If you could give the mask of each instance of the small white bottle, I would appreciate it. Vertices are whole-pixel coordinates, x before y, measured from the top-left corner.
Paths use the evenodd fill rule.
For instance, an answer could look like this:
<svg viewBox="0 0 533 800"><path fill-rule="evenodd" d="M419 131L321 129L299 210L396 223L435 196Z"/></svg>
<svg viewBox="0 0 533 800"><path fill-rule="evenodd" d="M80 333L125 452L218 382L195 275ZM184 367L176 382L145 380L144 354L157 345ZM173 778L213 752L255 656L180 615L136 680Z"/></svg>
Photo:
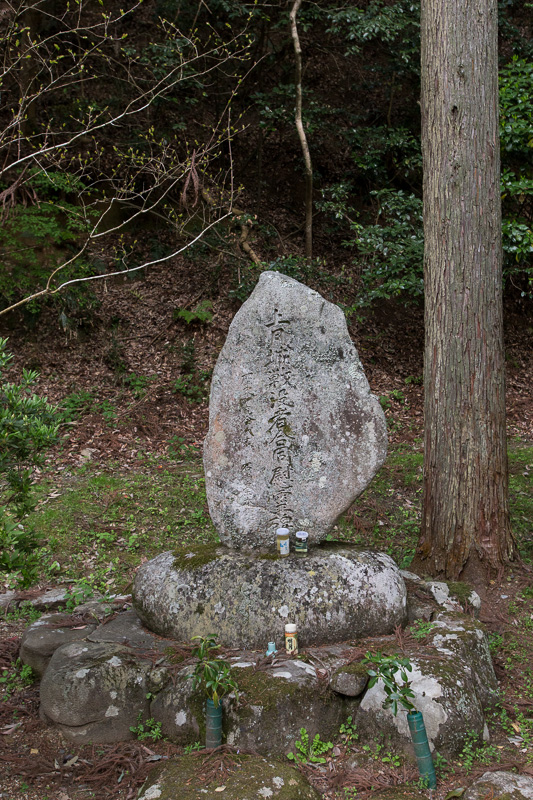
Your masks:
<svg viewBox="0 0 533 800"><path fill-rule="evenodd" d="M278 553L280 557L288 557L290 550L289 533L289 529L285 528L278 528L276 532L276 545Z"/></svg>

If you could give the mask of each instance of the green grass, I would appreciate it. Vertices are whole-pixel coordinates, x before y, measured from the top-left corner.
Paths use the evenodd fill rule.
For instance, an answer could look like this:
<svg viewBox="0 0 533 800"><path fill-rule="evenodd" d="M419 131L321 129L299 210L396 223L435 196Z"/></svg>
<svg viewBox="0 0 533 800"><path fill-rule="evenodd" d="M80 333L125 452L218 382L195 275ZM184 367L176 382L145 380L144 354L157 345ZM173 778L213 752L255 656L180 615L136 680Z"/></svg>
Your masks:
<svg viewBox="0 0 533 800"><path fill-rule="evenodd" d="M141 560L184 544L217 542L216 532L208 514L202 464L197 451L189 450L185 461L178 464L171 458L154 459L149 456L141 460L135 473L109 463L103 468L89 463L58 482L43 482L37 489L41 502L32 516L38 535L47 542L41 552L42 578L72 581L86 578L91 586L100 590L118 591L126 587ZM414 554L419 534L422 487L423 451L416 444L391 447L385 464L367 489L339 522L330 538L375 548L390 554L403 569L408 567ZM514 441L509 447L511 513L513 526L523 557L533 558L533 501L530 490L530 468L533 464L533 448ZM59 491L59 497L49 497L51 491Z"/></svg>
<svg viewBox="0 0 533 800"><path fill-rule="evenodd" d="M533 559L533 494L532 490L533 470L533 446L525 446L519 441L515 441L509 444L509 491L512 528L517 538L522 557L530 563Z"/></svg>
<svg viewBox="0 0 533 800"><path fill-rule="evenodd" d="M117 589L129 582L134 569L144 557L149 558L182 544L216 541L217 536L208 514L202 466L198 461L175 465L164 460L154 461L149 459L142 462L135 473L108 465L105 470L88 465L74 472L70 478L63 479L60 487L47 483L39 487L41 503L31 517L39 536L47 542L41 554L44 575L59 577L65 580L74 580L90 575L95 588ZM46 500L50 489L58 489L60 496Z"/></svg>
<svg viewBox="0 0 533 800"><path fill-rule="evenodd" d="M391 448L384 465L365 492L360 496L340 521L333 537L378 549L391 555L401 568L407 568L414 556L419 534L422 497L423 463L423 451L416 441L414 446L402 444ZM509 444L510 494L511 522L522 556L526 560L533 560L533 494L530 489L533 472L533 448L515 440Z"/></svg>

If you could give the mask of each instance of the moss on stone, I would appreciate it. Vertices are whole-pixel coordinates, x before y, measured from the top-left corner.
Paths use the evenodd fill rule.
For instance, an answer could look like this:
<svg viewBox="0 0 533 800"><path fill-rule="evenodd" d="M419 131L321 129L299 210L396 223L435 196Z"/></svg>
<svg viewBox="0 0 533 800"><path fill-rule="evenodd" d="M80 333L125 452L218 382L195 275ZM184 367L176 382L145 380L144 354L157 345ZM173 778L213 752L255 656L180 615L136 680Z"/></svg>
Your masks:
<svg viewBox="0 0 533 800"><path fill-rule="evenodd" d="M266 711L276 708L280 703L284 703L295 698L306 691L305 687L280 677L273 677L265 672L257 671L252 667L236 669L232 671L238 683L239 693L245 696L247 702L251 705L259 705Z"/></svg>
<svg viewBox="0 0 533 800"><path fill-rule="evenodd" d="M472 591L471 587L467 584L463 582L450 582L447 584L451 594L457 598L460 602L467 600L470 595Z"/></svg>
<svg viewBox="0 0 533 800"><path fill-rule="evenodd" d="M222 555L220 545L215 543L201 544L178 548L173 551L174 562L173 567L177 569L189 571L197 569L217 559Z"/></svg>
<svg viewBox="0 0 533 800"><path fill-rule="evenodd" d="M354 662L344 665L337 670L336 673L345 673L349 674L363 677L364 676L368 677L368 665L363 663L359 661L360 662Z"/></svg>
<svg viewBox="0 0 533 800"><path fill-rule="evenodd" d="M174 800L178 797L182 800L191 800L198 797L201 789L205 798L218 797L214 793L220 786L224 786L223 796L225 800L241 800L251 792L255 797L261 788L271 788L270 794L282 800L318 800L319 795L295 768L287 764L255 756L234 754L230 756L232 763L230 772L207 782L205 780L206 767L204 754L182 756L156 767L152 772L139 793L139 800L146 798L156 798L160 800ZM229 760L225 755L225 766Z"/></svg>
<svg viewBox="0 0 533 800"><path fill-rule="evenodd" d="M258 559L261 560L270 560L274 561L279 559L281 558L278 553L263 553L258 555Z"/></svg>

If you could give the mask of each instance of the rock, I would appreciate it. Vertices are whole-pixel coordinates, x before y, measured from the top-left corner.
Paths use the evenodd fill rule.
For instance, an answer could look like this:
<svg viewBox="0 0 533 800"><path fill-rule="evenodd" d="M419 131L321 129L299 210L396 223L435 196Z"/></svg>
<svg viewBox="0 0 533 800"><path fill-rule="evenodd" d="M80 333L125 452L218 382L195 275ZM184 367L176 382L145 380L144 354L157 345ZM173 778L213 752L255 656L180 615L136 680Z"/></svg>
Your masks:
<svg viewBox="0 0 533 800"><path fill-rule="evenodd" d="M57 587L47 591L35 598L30 600L31 604L38 610L53 610L64 606L70 596L67 587Z"/></svg>
<svg viewBox="0 0 533 800"><path fill-rule="evenodd" d="M20 658L23 664L30 666L39 677L43 675L53 653L61 646L84 638L96 628L96 624L84 624L74 627L72 625L72 616L65 614L50 614L43 616L27 628L22 636L20 654Z"/></svg>
<svg viewBox="0 0 533 800"><path fill-rule="evenodd" d="M411 658L413 669L409 676L415 697L411 700L417 709L423 713L430 749L435 749L447 758L457 755L462 751L466 734L472 732L481 737L486 730L482 707L476 692L470 668L459 659L442 654L439 660L429 660L423 657ZM394 718L390 709L383 709L382 704L386 697L381 680L366 692L356 715L355 720L360 737L367 738L385 737L391 747L401 749L407 757L414 758L406 713L400 709Z"/></svg>
<svg viewBox="0 0 533 800"><path fill-rule="evenodd" d="M257 756L235 754L230 757L233 763L230 773L211 780L205 781L205 766L201 766L204 757L200 756L190 755L164 762L153 769L138 794L138 800L197 800L201 798L208 800L251 800L320 800L320 794L311 786L300 772L286 762L282 762Z"/></svg>
<svg viewBox="0 0 533 800"><path fill-rule="evenodd" d="M440 612L433 621L428 643L431 648L427 656L422 649L419 656L410 660L414 668L409 677L415 696L412 703L423 713L430 747L448 757L461 753L466 735L472 731L479 737L489 738L482 709L494 701L497 683L482 625L461 613ZM406 714L401 710L395 718L390 711L381 708L385 697L381 682L366 692L356 716L356 723L361 735L372 736L381 731L408 754L412 754Z"/></svg>
<svg viewBox="0 0 533 800"><path fill-rule="evenodd" d="M188 641L194 636L216 632L221 644L232 647L265 649L268 641L283 641L285 623L297 623L300 646L333 643L357 637L390 633L406 619L406 595L405 584L390 556L346 546L322 545L307 557L266 558L258 554L239 554L222 547L204 545L189 547L160 555L138 568L133 590L134 606L141 619L149 629L181 641Z"/></svg>
<svg viewBox="0 0 533 800"><path fill-rule="evenodd" d="M55 651L42 678L40 690L41 716L55 724L67 739L75 742L110 743L133 738L129 727L137 725L139 713L146 719L149 715L149 701L147 694L159 691L167 679L167 671L165 667L154 665L151 659L143 659L123 645L108 643L94 643L86 641L63 645Z"/></svg>
<svg viewBox="0 0 533 800"><path fill-rule="evenodd" d="M100 626L92 633L87 637L90 642L101 642L126 644L131 647L142 650L163 650L168 646L168 642L163 642L143 627L139 618L133 609L120 614L108 622Z"/></svg>
<svg viewBox="0 0 533 800"><path fill-rule="evenodd" d="M470 670L478 698L484 709L497 701L498 684L487 640L482 625L476 621L463 614L455 612L441 612L433 619L428 643L437 649L439 653L445 656L455 657L459 660Z"/></svg>
<svg viewBox="0 0 533 800"><path fill-rule="evenodd" d="M533 800L533 778L509 772L501 771L495 772L486 772L469 787L463 796L463 800L481 800L488 797L496 799L501 798L504 800Z"/></svg>
<svg viewBox="0 0 533 800"><path fill-rule="evenodd" d="M435 611L435 606L432 602L424 600L414 595L408 590L407 599L407 609L408 625L418 620L430 621Z"/></svg>
<svg viewBox="0 0 533 800"><path fill-rule="evenodd" d="M74 608L73 613L80 614L87 614L99 620L101 620L113 613L113 608L110 603L104 602L97 600L90 600L79 605Z"/></svg>
<svg viewBox="0 0 533 800"><path fill-rule="evenodd" d="M263 272L253 293L235 316L213 374L211 386L209 428L204 447L207 498L211 517L223 542L237 549L273 546L277 527L308 531L311 546L325 538L337 519L366 487L383 462L386 454L386 419L377 398L372 395L341 310L304 285L277 272Z"/></svg>
<svg viewBox="0 0 533 800"><path fill-rule="evenodd" d="M234 694L223 698L223 742L241 749L250 749L266 755L284 755L293 750L295 740L300 738L300 728L305 727L312 739L318 732L325 742L337 734L340 726L357 709L358 701L351 698L335 695L320 683L313 665L297 659L286 659L256 668L257 654L244 652L231 660L232 672L238 685L239 703ZM173 683L165 688L151 704L150 715L157 721L162 723L162 733L180 745L205 740L205 701L199 693L192 690L192 682L188 677L192 667L184 667L174 678ZM321 649L321 661L337 663L337 655Z"/></svg>
<svg viewBox="0 0 533 800"><path fill-rule="evenodd" d="M13 591L8 591L0 594L0 608L6 612L9 610L10 606L14 606L16 603L17 592Z"/></svg>
<svg viewBox="0 0 533 800"><path fill-rule="evenodd" d="M357 697L362 694L366 687L369 679L367 667L359 662L345 665L335 671L330 680L329 685L332 690L342 695L353 697Z"/></svg>

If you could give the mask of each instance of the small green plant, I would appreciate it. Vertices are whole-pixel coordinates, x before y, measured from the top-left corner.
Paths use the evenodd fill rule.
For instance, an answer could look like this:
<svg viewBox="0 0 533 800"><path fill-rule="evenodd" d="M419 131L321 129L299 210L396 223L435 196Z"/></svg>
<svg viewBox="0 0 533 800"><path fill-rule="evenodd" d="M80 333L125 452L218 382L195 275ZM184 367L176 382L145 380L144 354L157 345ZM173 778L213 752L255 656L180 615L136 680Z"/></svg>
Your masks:
<svg viewBox="0 0 533 800"><path fill-rule="evenodd" d="M4 614L4 618L8 621L15 621L24 620L28 622L28 624L38 620L42 615L43 612L39 610L28 600L23 602L12 611L6 611Z"/></svg>
<svg viewBox="0 0 533 800"><path fill-rule="evenodd" d="M196 306L194 310L182 309L175 309L173 313L174 319L179 319L184 321L187 325L191 323L207 323L211 321L213 317L213 315L209 309L213 306L212 302L208 300L203 300Z"/></svg>
<svg viewBox="0 0 533 800"><path fill-rule="evenodd" d="M346 722L341 724L339 730L339 734L347 745L354 741L358 740L358 734L356 730L356 725L353 721L352 715L346 719Z"/></svg>
<svg viewBox="0 0 533 800"><path fill-rule="evenodd" d="M357 797L357 789L354 787L344 787L344 796L345 800L352 800Z"/></svg>
<svg viewBox="0 0 533 800"><path fill-rule="evenodd" d="M289 760L304 764L309 763L325 763L326 759L323 755L333 748L333 742L325 742L320 739L320 735L317 733L312 741L310 741L309 735L306 729L302 727L300 730L300 740L295 741L296 753L291 752L286 755Z"/></svg>
<svg viewBox="0 0 533 800"><path fill-rule="evenodd" d="M192 744L186 745L185 744L184 750L184 754L187 755L201 750L204 749L204 745L203 745L198 741L197 741Z"/></svg>
<svg viewBox="0 0 533 800"><path fill-rule="evenodd" d="M23 665L19 658L11 669L4 669L0 674L0 684L3 688L6 696L9 696L33 684L34 680L33 669L28 665Z"/></svg>
<svg viewBox="0 0 533 800"><path fill-rule="evenodd" d="M208 393L207 383L210 375L209 371L201 371L197 374L188 374L180 376L174 383L174 390L186 398L189 402L196 403L202 403L207 399Z"/></svg>
<svg viewBox="0 0 533 800"><path fill-rule="evenodd" d="M410 633L416 640L421 641L427 638L434 629L436 624L430 622L419 619L417 619L409 629Z"/></svg>
<svg viewBox="0 0 533 800"><path fill-rule="evenodd" d="M410 688L410 683L406 673L412 671L412 665L407 657L387 656L379 651L372 655L369 651L361 663L374 665L375 669L367 669L370 677L368 688L372 688L378 681L382 681L386 697L382 705L385 709L390 707L395 717L398 711L398 705L402 706L407 712L415 712L416 708L409 698L415 697L414 693ZM401 683L396 677L399 672Z"/></svg>
<svg viewBox="0 0 533 800"><path fill-rule="evenodd" d="M157 722L152 718L143 721L142 716L142 712L139 712L137 719L137 726L130 726L130 731L135 735L138 740L146 740L157 741L163 738L162 731L161 732L162 722Z"/></svg>
<svg viewBox="0 0 533 800"><path fill-rule="evenodd" d="M221 647L217 643L215 634L210 634L205 637L195 636L192 641L199 640L198 646L192 649L192 656L198 659L197 663L192 674L193 684L193 689L200 687L207 698L213 701L214 705L218 707L221 698L232 691L238 696L238 686L232 675L230 666L226 661L212 657L213 652Z"/></svg>
<svg viewBox="0 0 533 800"><path fill-rule="evenodd" d="M381 758L382 763L388 764L394 768L400 767L401 763L401 758L400 756L389 751L389 752L385 753Z"/></svg>

